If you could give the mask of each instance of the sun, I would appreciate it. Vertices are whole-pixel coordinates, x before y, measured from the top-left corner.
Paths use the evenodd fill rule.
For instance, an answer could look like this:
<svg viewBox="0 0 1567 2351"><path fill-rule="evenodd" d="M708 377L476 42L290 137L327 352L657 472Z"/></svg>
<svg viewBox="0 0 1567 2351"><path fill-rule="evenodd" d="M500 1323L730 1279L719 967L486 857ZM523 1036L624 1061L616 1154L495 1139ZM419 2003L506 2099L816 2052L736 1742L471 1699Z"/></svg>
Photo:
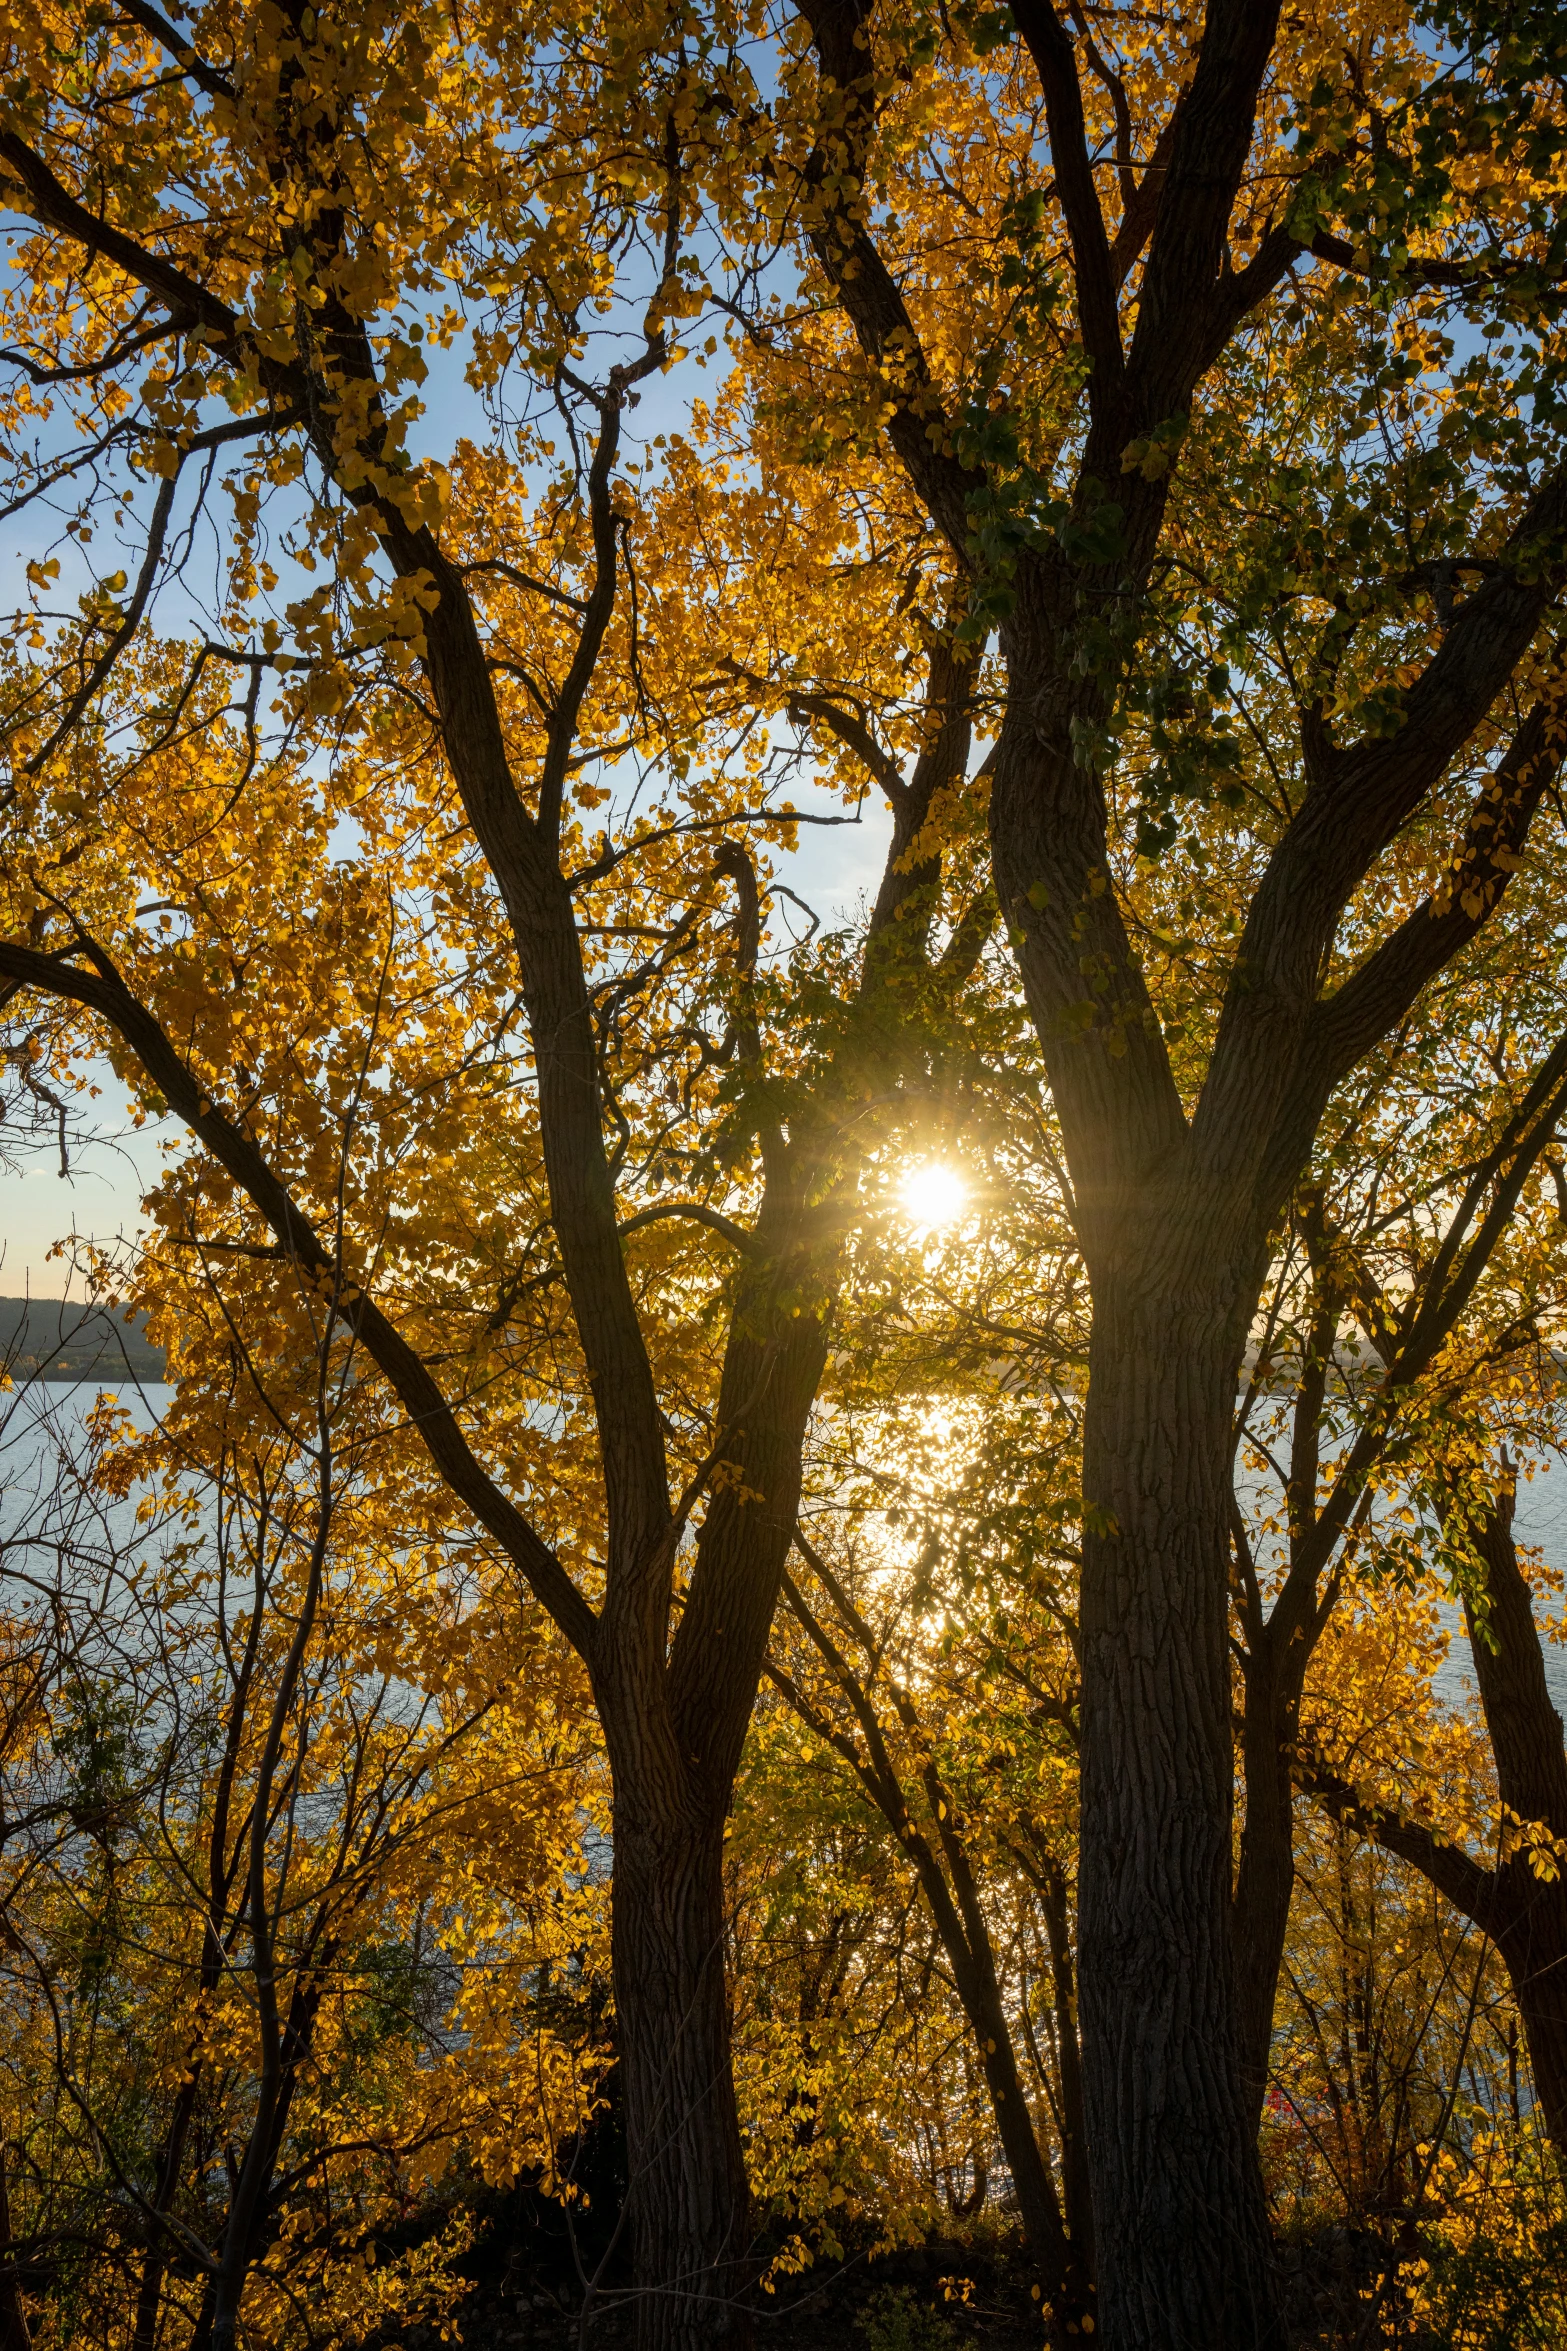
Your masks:
<svg viewBox="0 0 1567 2351"><path fill-rule="evenodd" d="M934 1229L954 1223L965 1213L969 1199L968 1186L961 1172L947 1163L931 1160L914 1164L908 1169L898 1187L898 1196L908 1217L921 1229Z"/></svg>

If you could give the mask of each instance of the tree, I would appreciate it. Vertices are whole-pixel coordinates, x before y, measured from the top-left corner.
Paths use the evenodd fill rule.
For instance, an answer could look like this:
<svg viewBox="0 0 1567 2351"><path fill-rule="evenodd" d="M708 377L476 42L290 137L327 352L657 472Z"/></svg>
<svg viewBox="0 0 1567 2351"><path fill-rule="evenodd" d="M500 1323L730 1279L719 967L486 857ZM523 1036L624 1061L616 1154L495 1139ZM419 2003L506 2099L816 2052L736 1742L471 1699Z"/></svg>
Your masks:
<svg viewBox="0 0 1567 2351"><path fill-rule="evenodd" d="M1406 1023L1396 1045L1333 1110L1317 1183L1297 1192L1292 1243L1273 1268L1236 1432L1239 1474L1232 1522L1245 1800L1233 1916L1241 2007L1242 2066L1253 2117L1260 2115L1294 1878L1293 1820L1302 1703L1335 1608L1409 1567L1403 1523L1447 1514L1449 1483L1466 1451L1487 1452L1486 1415L1537 1391L1536 1358L1560 1312L1554 1205L1541 1198L1542 1177L1567 1100L1567 1045L1543 1050L1532 1020L1559 1017L1549 982L1544 1007L1505 984L1507 955L1528 945L1508 928L1490 939L1494 953L1459 965L1424 1023Z"/></svg>
<svg viewBox="0 0 1567 2351"><path fill-rule="evenodd" d="M722 1825L788 1544L865 1152L928 1112L924 1014L971 970L982 808L1005 929L1047 1072L1094 1313L1084 1446L1081 1966L1085 2090L1105 2330L1114 2344L1253 2344L1277 2333L1261 2195L1243 2091L1229 1913L1232 1763L1226 1635L1234 1391L1275 1242L1332 1093L1494 914L1548 804L1558 760L1560 27L1552 10L1302 17L1215 0L1201 19L885 10L812 0L755 73L740 16L534 17L211 7L177 30L139 0L119 19L44 4L24 17L0 145L7 196L32 226L12 307L14 497L68 504L71 546L39 547L8 651L15 752L0 974L27 1020L25 1070L63 1099L74 1045L105 1040L209 1152L162 1189L167 1248L282 1253L332 1299L449 1486L588 1665L616 1779L616 1967L648 2343L721 2333L747 2230L720 1974ZM767 784L790 731L838 787L891 799L894 837L865 948L824 938L764 965L765 859L799 824ZM730 338L718 396L633 458L634 419L705 312ZM496 431L423 459L417 383L459 343ZM170 616L217 470L233 463L211 614ZM1138 891L1153 866L1185 881L1181 938L1144 931ZM130 491L140 537L123 577L81 558ZM255 1253L250 1312L298 1312ZM968 775L973 711L997 736L982 779Z"/></svg>
<svg viewBox="0 0 1567 2351"><path fill-rule="evenodd" d="M1200 22L1134 19L1114 28L1028 0L1006 19L897 24L849 0L807 0L810 47L781 136L815 280L847 324L836 342L803 304L781 374L807 351L858 433L882 438L970 583L970 631L999 643L1006 699L988 798L996 890L1049 1073L1095 1310L1084 1456L1081 1972L1085 2079L1104 2328L1112 2345L1257 2344L1277 2336L1264 2215L1242 2086L1229 1917L1231 1763L1226 1632L1233 1397L1271 1246L1332 1092L1493 914L1563 751L1552 634L1567 506L1559 449L1559 23L1533 10L1299 20L1216 0ZM1134 921L1139 857L1192 877L1193 1030L1165 1031L1150 985L1170 949ZM1247 706L1271 677L1294 714L1294 746L1247 744ZM1430 827L1446 842L1418 895L1388 887L1390 851ZM1206 886L1215 834L1224 836L1228 904Z"/></svg>
<svg viewBox="0 0 1567 2351"><path fill-rule="evenodd" d="M408 2244L387 2241L461 2143L502 2174L530 2155L547 2165L579 2114L579 2063L525 1987L591 1929L592 1894L562 1902L558 1881L582 1864L596 1758L580 1737L585 1698L569 1657L546 1657L458 1562L391 1542L359 1471L363 1426L348 1354L327 1330L316 1391L253 1365L143 1436L100 1399L82 1448L42 1446L50 1496L35 1513L7 1512L6 1577L14 1602L3 1882L6 2129L22 2152L12 2222L43 2323L143 2351L171 2334L198 2347L231 2345L246 2324L290 2342L327 2323L352 2341L394 2316L441 2315L460 2288L451 2268L467 2236L462 2215ZM496 2110L511 2125L496 2165Z"/></svg>
<svg viewBox="0 0 1567 2351"><path fill-rule="evenodd" d="M968 1641L958 1642L966 1611L956 1593L948 1596L943 1656L936 1668L902 1623L903 1593L871 1623L846 1581L802 1530L796 1537L813 1589L786 1581L787 1603L819 1659L815 1673L808 1659L773 1664L770 1676L804 1723L846 1762L902 1849L924 1897L968 2024L1030 2251L1038 2263L1048 2318L1071 2332L1094 2314L1092 2214L1087 2194L1065 1844L1060 1822L1042 1821L1034 1781L1051 1776L1027 1730L1038 1705L1038 1654L1012 1691L1010 1720L989 1680L977 1682L983 1719L971 1718L963 1699L987 1669L1006 1675L977 1608ZM1058 2187L1025 2091L1027 2032L1004 1988L995 1904L1002 1874L1021 1876L1043 1922L1053 2014L1055 2119L1060 2171ZM929 1613L942 1581L936 1561L927 1559L917 1580L921 1616ZM958 1775L972 1784L972 1799L959 1798ZM1070 1733L1070 1708L1058 1707Z"/></svg>
<svg viewBox="0 0 1567 2351"><path fill-rule="evenodd" d="M1529 1591L1512 1534L1513 1499L1505 1461L1493 1500L1455 1505L1454 1540L1471 1553L1480 1573L1463 1591L1465 1620L1495 1776L1498 1811L1492 1861L1476 1858L1470 1837L1422 1814L1448 1812L1421 1790L1387 1786L1378 1772L1363 1789L1355 1755L1336 1751L1347 1724L1332 1723L1340 1738L1301 1759L1301 1782L1326 1812L1417 1870L1465 1918L1494 1940L1507 1972L1527 2044L1530 2067L1546 2129L1559 2154L1567 2145L1567 2005L1562 1988L1567 1965L1567 1899L1562 1868L1562 1839L1567 1833L1567 1762L1560 1716L1551 1701Z"/></svg>
<svg viewBox="0 0 1567 2351"><path fill-rule="evenodd" d="M1261 2113L1294 1880L1295 1787L1323 1767L1314 1723L1352 1741L1354 1673L1336 1688L1347 1651L1318 1652L1340 1609L1377 1608L1400 1585L1450 1573L1483 1609L1485 1581L1456 1535L1469 1493L1482 1518L1490 1516L1498 1428L1531 1449L1552 1440L1552 1349L1562 1298L1556 1132L1567 1098L1558 973L1535 952L1532 877L1516 899L1334 1101L1265 1290L1237 1424L1234 1647L1242 1685L1241 1757L1246 1802L1233 1907L1245 2072L1254 2115Z"/></svg>
<svg viewBox="0 0 1567 2351"><path fill-rule="evenodd" d="M952 640L942 572L868 468L858 507L836 479L724 487L722 402L707 434L628 454L633 407L678 359L678 322L701 307L705 200L734 182L733 103L755 97L728 26L592 24L387 6L366 13L216 6L183 23L44 6L22 25L0 148L5 198L31 225L10 310L12 494L29 516L66 497L75 547L132 515L135 577L91 580L73 613L48 608L63 555L41 550L10 638L9 719L18 784L7 807L0 981L28 1022L27 1068L54 1086L83 1045L115 1054L143 1106L183 1119L202 1149L160 1189L158 1286L175 1256L252 1268L242 1327L333 1314L460 1512L508 1562L588 1668L614 1780L614 1973L641 2285L640 2340L686 2344L742 2331L749 2230L723 1979L722 1829L788 1545L861 1156L897 1106L920 991L951 994L978 948L959 918L982 891L939 814L968 761L970 659ZM768 984L759 846L792 843L803 820L769 785L791 722L850 794L886 793L895 823L865 952L829 939ZM460 341L494 431L418 460L416 384ZM154 618L195 593L189 538L232 458L212 609L154 635ZM628 795L591 831L631 763L655 778L653 809Z"/></svg>

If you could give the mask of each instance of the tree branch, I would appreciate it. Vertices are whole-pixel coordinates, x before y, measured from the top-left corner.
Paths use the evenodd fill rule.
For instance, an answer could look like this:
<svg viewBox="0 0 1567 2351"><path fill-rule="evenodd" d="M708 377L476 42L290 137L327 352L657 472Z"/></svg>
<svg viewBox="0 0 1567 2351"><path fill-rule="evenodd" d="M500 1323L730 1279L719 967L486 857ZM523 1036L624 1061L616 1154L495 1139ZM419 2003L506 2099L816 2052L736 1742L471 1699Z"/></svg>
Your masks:
<svg viewBox="0 0 1567 2351"><path fill-rule="evenodd" d="M91 969L10 941L0 941L0 974L34 990L81 1005L104 1021L120 1036L156 1088L249 1197L304 1274L331 1287L334 1310L361 1341L394 1390L446 1484L502 1547L542 1605L585 1661L591 1662L597 1626L594 1613L551 1550L478 1462L443 1395L423 1362L365 1293L344 1287L338 1265L248 1134L208 1097L155 1016L133 996L103 949L85 943Z"/></svg>
<svg viewBox="0 0 1567 2351"><path fill-rule="evenodd" d="M1117 291L1122 288L1152 235L1162 201L1185 91L1178 95L1169 117L1162 127L1142 177L1125 202L1122 220L1110 250L1111 267Z"/></svg>
<svg viewBox="0 0 1567 2351"><path fill-rule="evenodd" d="M232 101L235 97L234 85L228 77L204 61L194 49L148 0L116 0L121 11L139 25L167 50L190 78L208 96Z"/></svg>
<svg viewBox="0 0 1567 2351"><path fill-rule="evenodd" d="M907 307L866 226L863 215L863 183L874 125L869 49L858 44L871 15L863 0L803 0L802 13L810 28L822 79L822 117L817 143L806 167L809 243L894 404L886 429L893 448L963 568L970 569L968 499L985 488L986 475L950 454L952 430Z"/></svg>
<svg viewBox="0 0 1567 2351"><path fill-rule="evenodd" d="M1360 1795L1358 1790L1309 1750L1298 1746L1291 1759L1291 1774L1297 1785L1336 1821L1412 1865L1458 1909L1486 1933L1495 1935L1497 1888L1495 1872L1474 1862L1461 1846L1442 1840L1434 1831Z"/></svg>
<svg viewBox="0 0 1567 2351"><path fill-rule="evenodd" d="M240 324L238 314L169 261L150 252L125 233L92 213L67 191L40 156L11 131L0 132L0 154L20 183L20 208L44 226L63 233L113 263L163 301L181 325L204 325L227 345L236 337Z"/></svg>
<svg viewBox="0 0 1567 2351"><path fill-rule="evenodd" d="M621 1222L618 1229L622 1237L661 1221L672 1219L683 1219L700 1224L715 1232L737 1249L747 1254L757 1254L758 1245L754 1236L722 1213L704 1204L695 1202L671 1202L654 1205Z"/></svg>
<svg viewBox="0 0 1567 2351"><path fill-rule="evenodd" d="M1558 693L1535 702L1472 804L1464 835L1441 888L1425 900L1313 1011L1293 1084L1280 1108L1261 1171L1258 1196L1265 1204L1283 1198L1289 1191L1330 1094L1363 1055L1409 1011L1421 991L1485 926L1509 885L1537 809L1567 750L1567 711Z"/></svg>
<svg viewBox="0 0 1567 2351"><path fill-rule="evenodd" d="M1117 280L1088 152L1082 98L1074 45L1049 0L1013 0L1012 14L1033 59L1045 101L1051 160L1072 247L1079 319L1085 348L1092 365L1089 381L1090 411L1098 422L1123 389L1124 365L1117 306Z"/></svg>
<svg viewBox="0 0 1567 2351"><path fill-rule="evenodd" d="M1170 163L1141 284L1137 323L1127 364L1133 410L1139 423L1152 424L1185 410L1211 340L1215 310L1222 299L1222 268L1231 214L1253 138L1257 104L1277 33L1278 0L1209 0L1195 69L1173 135Z"/></svg>
<svg viewBox="0 0 1567 2351"><path fill-rule="evenodd" d="M1231 974L1209 1070L1194 1122L1194 1138L1216 1172L1224 1155L1244 1151L1252 1166L1248 1190L1262 1183L1265 1158L1271 1190L1258 1204L1270 1216L1299 1171L1268 1151L1268 1136L1281 1136L1287 1103L1298 1101L1321 967L1349 897L1483 720L1533 639L1564 575L1562 543L1567 526L1567 468L1545 482L1509 537L1506 570L1487 580L1465 604L1405 700L1403 726L1328 757L1277 845L1254 895ZM1530 774L1537 747L1532 736L1520 748ZM1297 1108L1290 1131L1301 1132Z"/></svg>

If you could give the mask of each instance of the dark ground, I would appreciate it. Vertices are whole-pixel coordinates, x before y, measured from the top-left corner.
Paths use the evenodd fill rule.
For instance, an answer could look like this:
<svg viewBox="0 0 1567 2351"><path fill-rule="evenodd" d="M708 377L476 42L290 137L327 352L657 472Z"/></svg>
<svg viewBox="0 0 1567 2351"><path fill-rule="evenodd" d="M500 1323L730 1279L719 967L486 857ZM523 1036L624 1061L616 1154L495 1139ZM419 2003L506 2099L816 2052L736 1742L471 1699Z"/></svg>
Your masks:
<svg viewBox="0 0 1567 2351"><path fill-rule="evenodd" d="M1043 2351L1044 2330L1031 2296L1032 2273L1014 2236L997 2235L966 2243L945 2239L873 2258L863 2253L781 2281L776 2297L757 2299L756 2351L892 2351ZM583 2351L580 2321L582 2294L568 2251L524 2193L520 2199L496 2199L489 2224L466 2264L473 2286L454 2316L464 2351ZM1363 2351L1385 2339L1372 2303L1387 2253L1379 2239L1337 2228L1306 2244L1280 2247L1280 2276L1290 2351ZM585 2351L624 2351L631 2339L630 2309L612 2293L593 2313ZM891 2295L904 2295L913 2307L914 2326L869 2332L865 2323ZM414 2327L384 2338L384 2351L437 2351L438 2329Z"/></svg>
<svg viewBox="0 0 1567 2351"><path fill-rule="evenodd" d="M758 2297L756 2351L870 2351L866 2332L856 2321L890 2289L902 2288L919 2307L950 2317L954 2344L986 2351L1042 2351L1043 2327L1031 2309L1028 2270L1006 2243L970 2245L940 2242L871 2260L852 2258L844 2265L821 2263L804 2276L782 2280L775 2297ZM494 2274L492 2262L482 2262L492 2274L479 2277L456 2315L464 2351L578 2351L582 2295L573 2282L558 2276ZM590 2351L621 2351L631 2340L630 2312L612 2300L594 2312L588 2338ZM439 2339L436 2329L415 2327L387 2341L405 2351L434 2351ZM961 2309L942 2292L948 2280L968 2282L969 2300ZM476 2248L473 2267L483 2259Z"/></svg>

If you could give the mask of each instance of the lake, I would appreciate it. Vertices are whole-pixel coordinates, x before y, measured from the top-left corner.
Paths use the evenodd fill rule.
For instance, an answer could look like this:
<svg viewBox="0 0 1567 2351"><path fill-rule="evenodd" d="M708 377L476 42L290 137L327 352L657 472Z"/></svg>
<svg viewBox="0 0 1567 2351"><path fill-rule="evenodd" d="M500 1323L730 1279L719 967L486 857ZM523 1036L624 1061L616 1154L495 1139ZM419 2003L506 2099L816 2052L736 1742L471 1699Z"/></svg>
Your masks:
<svg viewBox="0 0 1567 2351"><path fill-rule="evenodd" d="M100 1391L94 1384L34 1382L4 1401L6 1415L0 1430L0 1542L8 1538L37 1507L56 1436L76 1448ZM1514 1525L1520 1541L1539 1548L1550 1568L1567 1567L1567 1466L1540 1467L1532 1481L1520 1481ZM1465 1707L1478 1701L1472 1663L1459 1605L1446 1601L1440 1611L1450 1639L1449 1655L1437 1675L1437 1691L1451 1705ZM1547 1684L1558 1711L1567 1717L1567 1643L1548 1637L1552 1628L1563 1628L1560 1596L1546 1595L1539 1606ZM152 1382L139 1389L127 1382L113 1390L141 1428L149 1427L172 1398L170 1387ZM105 1531L127 1538L134 1525L135 1497L103 1514Z"/></svg>

